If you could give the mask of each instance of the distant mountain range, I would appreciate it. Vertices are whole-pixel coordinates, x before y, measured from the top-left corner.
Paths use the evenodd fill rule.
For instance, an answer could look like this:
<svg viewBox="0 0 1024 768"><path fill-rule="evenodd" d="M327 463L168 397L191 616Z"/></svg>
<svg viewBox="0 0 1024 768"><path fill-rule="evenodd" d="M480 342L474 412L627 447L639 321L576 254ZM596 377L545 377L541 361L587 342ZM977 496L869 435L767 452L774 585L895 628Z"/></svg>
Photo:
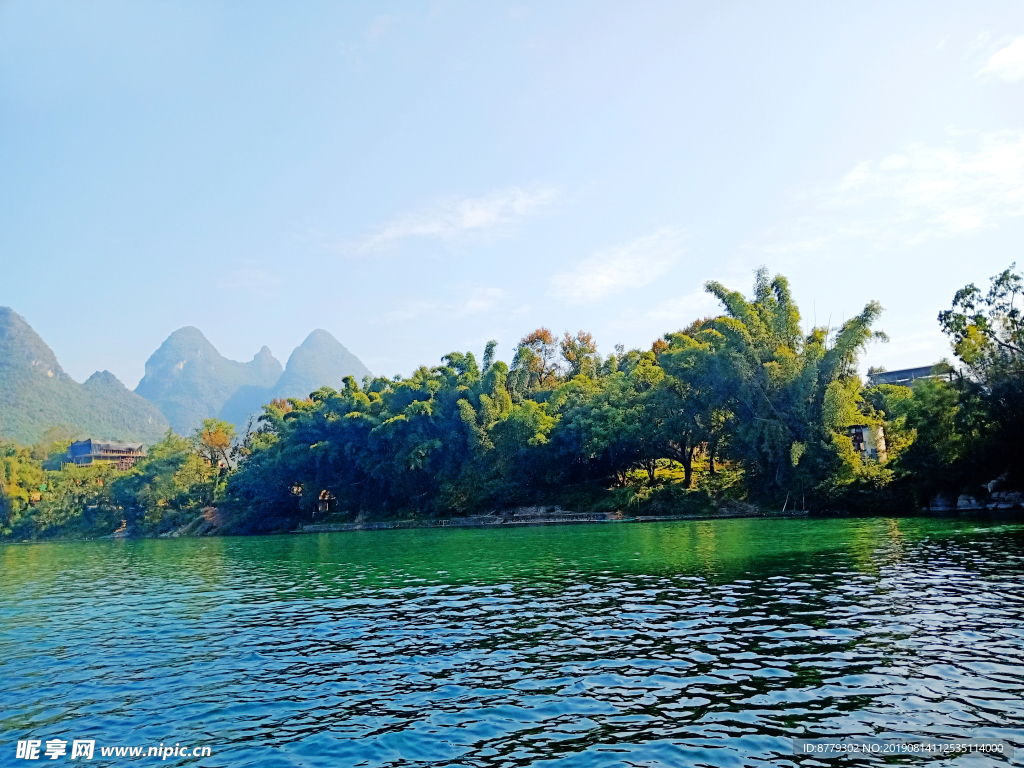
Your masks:
<svg viewBox="0 0 1024 768"><path fill-rule="evenodd" d="M157 442L168 429L168 422L157 406L129 390L112 374L106 371L94 373L84 384L79 384L63 371L52 351L22 317L9 308L0 307L0 437L24 444L34 444L53 426L66 433L99 438Z"/></svg>
<svg viewBox="0 0 1024 768"><path fill-rule="evenodd" d="M135 440L150 443L158 441L169 427L186 436L207 418L222 418L243 429L250 415L259 415L262 405L275 398L305 397L322 386L340 388L346 375L360 380L371 372L326 330L314 330L291 355L284 369L265 345L250 362L242 363L224 358L196 327L185 327L172 333L146 363L145 375L133 393L108 371L94 373L83 385L76 382L62 370L53 352L25 320L11 309L0 307L0 437L24 444L35 444L50 427L60 427L64 433L107 439Z"/></svg>
<svg viewBox="0 0 1024 768"><path fill-rule="evenodd" d="M188 434L206 418L219 417L222 406L242 388L262 389L273 385L282 376L282 366L265 345L249 363L236 362L223 357L196 327L185 327L172 333L146 362L145 373L135 392L158 406L177 433Z"/></svg>
<svg viewBox="0 0 1024 768"><path fill-rule="evenodd" d="M200 425L204 418L221 418L243 428L250 415L259 416L262 405L275 398L304 397L323 386L340 388L346 375L360 380L370 373L360 360L325 330L315 330L292 353L284 370L265 345L249 363L241 363L224 358L197 328L187 327L174 332L147 361L145 375L134 392L158 405L176 432L187 434Z"/></svg>

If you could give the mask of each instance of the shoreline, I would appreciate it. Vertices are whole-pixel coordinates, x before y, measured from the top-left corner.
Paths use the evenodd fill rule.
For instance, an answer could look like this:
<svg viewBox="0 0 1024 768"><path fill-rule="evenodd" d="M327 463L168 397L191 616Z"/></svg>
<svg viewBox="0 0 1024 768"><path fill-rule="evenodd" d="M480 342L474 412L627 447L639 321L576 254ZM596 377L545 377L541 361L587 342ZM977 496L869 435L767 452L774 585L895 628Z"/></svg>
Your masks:
<svg viewBox="0 0 1024 768"><path fill-rule="evenodd" d="M626 516L619 513L583 513L558 510L542 514L499 514L468 516L464 518L446 518L434 520L398 520L364 521L345 523L308 523L288 532L292 534L309 534L379 530L466 528L509 528L597 523L609 523L613 524L676 521L706 521L722 519L763 518L793 518L811 516L809 511L770 512L747 510L724 510L718 513L645 516L641 515Z"/></svg>
<svg viewBox="0 0 1024 768"><path fill-rule="evenodd" d="M712 521L726 519L794 519L798 518L839 519L880 517L921 518L1000 519L1017 522L1024 520L1024 511L1020 508L983 509L921 510L917 512L894 512L890 513L868 512L863 514L816 512L804 510L782 511L765 511L755 507L750 509L724 509L716 513L661 515L642 515L626 516L619 513L578 513L561 511L540 515L496 514L434 520L389 520L342 523L309 523L286 533L293 534L311 534L384 530L463 528L509 528L597 523L637 523L683 521Z"/></svg>
<svg viewBox="0 0 1024 768"><path fill-rule="evenodd" d="M785 519L916 518L941 518L1001 520L1008 522L1024 522L1024 508L978 508L922 509L916 512L814 512L807 510L767 511L751 505L735 503L714 513L625 516L620 512L601 513L571 512L555 507L542 511L537 508L521 508L501 514L494 513L456 518L405 520L401 519L343 522L308 523L291 530L252 534L224 533L207 522L206 530L197 530L197 524L203 517L173 530L154 536L131 536L120 530L117 534L93 537L57 537L33 539L0 540L0 544L28 544L50 542L150 540L189 538L240 537L267 535L296 535L387 530L418 530L460 528L514 528L590 524L594 523L617 524L688 521L693 522L746 519Z"/></svg>

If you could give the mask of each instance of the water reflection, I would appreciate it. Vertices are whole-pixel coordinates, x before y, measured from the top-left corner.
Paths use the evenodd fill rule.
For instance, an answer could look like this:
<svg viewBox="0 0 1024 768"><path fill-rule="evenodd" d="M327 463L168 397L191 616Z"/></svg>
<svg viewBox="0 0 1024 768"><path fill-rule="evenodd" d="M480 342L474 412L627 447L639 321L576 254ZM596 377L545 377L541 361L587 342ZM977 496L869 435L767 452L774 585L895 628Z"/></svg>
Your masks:
<svg viewBox="0 0 1024 768"><path fill-rule="evenodd" d="M1002 738L1023 746L1024 708L1024 535L1021 528L932 520L735 521L589 526L503 531L445 530L187 541L105 542L4 547L0 615L0 751L18 737L94 737L101 743L205 742L215 748L208 765L450 766L789 765L812 763L789 753L791 736L902 734Z"/></svg>

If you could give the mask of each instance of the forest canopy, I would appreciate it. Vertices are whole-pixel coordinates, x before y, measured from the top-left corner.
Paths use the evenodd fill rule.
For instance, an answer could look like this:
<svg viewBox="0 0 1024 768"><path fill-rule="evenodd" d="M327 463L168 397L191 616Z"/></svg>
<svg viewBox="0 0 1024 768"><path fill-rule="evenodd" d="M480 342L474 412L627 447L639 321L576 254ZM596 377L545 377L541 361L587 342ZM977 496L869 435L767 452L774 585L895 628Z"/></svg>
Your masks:
<svg viewBox="0 0 1024 768"><path fill-rule="evenodd" d="M274 399L245 434L237 437L229 424L208 419L188 440L168 433L143 462L124 474L105 468L44 469L42 457L56 453L3 446L1 528L5 535L31 537L71 531L98 534L118 526L144 534L164 533L195 521L203 510L216 509L229 531L246 532L285 530L315 519L443 518L534 505L602 511L627 509L636 514L713 513L726 500L743 500L764 509L799 509L818 513L917 511L939 495L977 497L1023 486L1021 454L1012 436L1024 433L1024 369L1020 310L1021 278L1012 267L993 278L987 293L970 284L938 318L950 338L960 367L909 388L890 384L866 386L856 371L866 345L886 338L876 326L883 310L875 301L838 327L805 327L786 278L760 269L750 297L712 281L705 288L720 301L722 312L660 337L648 349L623 349L602 357L591 334L538 328L524 335L506 364L491 341L478 360L474 352L450 352L435 367L422 366L407 377L346 378L343 389L321 388L301 398ZM854 427L883 432L889 450L870 458L850 439Z"/></svg>

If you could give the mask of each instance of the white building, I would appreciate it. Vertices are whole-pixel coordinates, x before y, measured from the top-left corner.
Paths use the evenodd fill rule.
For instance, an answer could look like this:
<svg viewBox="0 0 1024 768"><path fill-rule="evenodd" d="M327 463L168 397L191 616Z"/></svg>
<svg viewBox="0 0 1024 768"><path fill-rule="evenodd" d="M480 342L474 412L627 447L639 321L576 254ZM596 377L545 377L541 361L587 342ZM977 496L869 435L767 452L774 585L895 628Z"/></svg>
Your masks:
<svg viewBox="0 0 1024 768"><path fill-rule="evenodd" d="M883 426L856 425L848 428L855 449L861 453L862 459L871 459L877 461L886 461L887 457Z"/></svg>

